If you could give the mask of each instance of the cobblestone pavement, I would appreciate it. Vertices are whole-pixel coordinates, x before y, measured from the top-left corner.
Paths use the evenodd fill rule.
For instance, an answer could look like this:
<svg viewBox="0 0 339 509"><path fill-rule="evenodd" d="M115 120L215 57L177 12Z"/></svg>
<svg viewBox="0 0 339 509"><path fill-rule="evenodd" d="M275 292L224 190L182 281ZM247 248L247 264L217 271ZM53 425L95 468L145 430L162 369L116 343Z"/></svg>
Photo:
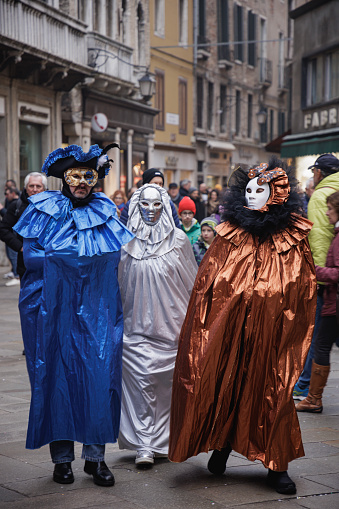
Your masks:
<svg viewBox="0 0 339 509"><path fill-rule="evenodd" d="M52 467L47 446L33 452L25 449L25 439L29 409L30 391L23 350L17 305L19 286L5 287L4 268L0 267L0 507L8 509L80 508L157 509L163 508L202 509L242 508L265 509L334 509L339 507L339 350L334 346L331 359L331 372L324 396L324 411L321 415L299 414L302 430L306 456L291 463L289 473L297 485L297 496L280 496L265 485L266 471L259 461L252 463L234 452L230 457L226 474L216 479L206 469L208 454L202 454L181 464L173 464L165 459L157 460L152 470L145 471L137 470L134 465L134 454L130 451L120 451L116 445L107 445L106 462L115 474L116 485L110 489L93 485L92 479L83 472L83 462L80 458L81 445L76 445L76 459L73 464L75 483L64 487L52 481Z"/></svg>

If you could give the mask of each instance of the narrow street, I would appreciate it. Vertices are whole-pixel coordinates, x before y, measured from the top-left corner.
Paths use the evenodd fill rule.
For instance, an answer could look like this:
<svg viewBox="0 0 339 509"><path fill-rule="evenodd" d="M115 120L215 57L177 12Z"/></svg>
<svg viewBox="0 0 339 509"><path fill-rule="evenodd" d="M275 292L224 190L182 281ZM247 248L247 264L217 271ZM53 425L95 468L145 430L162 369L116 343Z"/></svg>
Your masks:
<svg viewBox="0 0 339 509"><path fill-rule="evenodd" d="M324 412L320 414L299 414L302 430L306 456L290 464L289 473L297 486L297 495L282 496L265 485L266 471L260 462L251 463L236 453L231 454L225 476L218 478L211 475L206 468L208 455L202 454L182 464L174 464L165 459L157 459L152 470L136 470L133 451L120 451L116 445L108 445L105 460L114 474L116 483L113 488L98 487L83 471L80 443L76 447L76 459L73 465L75 483L65 487L52 481L53 466L50 459L48 446L34 451L24 449L30 398L30 389L22 343L17 302L20 287L5 287L3 276L7 269L0 267L0 508L13 509L95 508L140 509L180 508L185 509L227 508L290 509L333 509L339 507L339 350L335 345L331 355L331 372L324 396Z"/></svg>

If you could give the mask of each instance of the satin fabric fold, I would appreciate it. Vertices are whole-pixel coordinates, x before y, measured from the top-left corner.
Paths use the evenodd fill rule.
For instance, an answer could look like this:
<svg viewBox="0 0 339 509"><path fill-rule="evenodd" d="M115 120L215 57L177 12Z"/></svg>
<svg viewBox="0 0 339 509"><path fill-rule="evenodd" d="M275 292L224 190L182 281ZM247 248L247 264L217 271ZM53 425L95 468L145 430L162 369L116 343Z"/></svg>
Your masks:
<svg viewBox="0 0 339 509"><path fill-rule="evenodd" d="M200 266L181 333L173 381L169 457L173 461L180 462L201 452L224 448L229 441L234 450L253 461L257 459L273 470L286 470L289 462L304 454L300 430L292 396L294 385L303 368L313 332L316 302L316 282L314 266L307 238L312 223L293 214L291 226L281 233L276 233L260 244L257 238L240 228L225 222L217 227L218 235L207 252Z"/></svg>

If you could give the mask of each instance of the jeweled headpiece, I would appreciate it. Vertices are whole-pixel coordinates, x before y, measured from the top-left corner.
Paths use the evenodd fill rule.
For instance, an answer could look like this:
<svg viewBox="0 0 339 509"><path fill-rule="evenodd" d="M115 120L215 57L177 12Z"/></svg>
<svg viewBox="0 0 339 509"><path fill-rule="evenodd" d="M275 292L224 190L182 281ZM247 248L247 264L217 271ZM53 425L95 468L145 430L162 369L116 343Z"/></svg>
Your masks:
<svg viewBox="0 0 339 509"><path fill-rule="evenodd" d="M262 162L260 165L249 170L248 175L249 179L258 177L258 184L261 185L265 183L269 184L271 192L269 197L264 207L261 208L260 211L267 211L269 205L281 205L286 202L290 193L290 187L288 177L285 171L279 167L275 167L274 169L267 171L268 164Z"/></svg>

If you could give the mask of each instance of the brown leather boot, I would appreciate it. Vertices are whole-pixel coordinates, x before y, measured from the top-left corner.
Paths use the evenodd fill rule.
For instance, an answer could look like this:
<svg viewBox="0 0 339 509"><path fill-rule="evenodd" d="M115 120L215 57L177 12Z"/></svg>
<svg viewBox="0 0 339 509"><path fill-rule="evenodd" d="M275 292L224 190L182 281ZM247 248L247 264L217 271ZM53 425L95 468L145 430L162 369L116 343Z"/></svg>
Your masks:
<svg viewBox="0 0 339 509"><path fill-rule="evenodd" d="M321 413L323 409L322 402L322 396L324 388L325 387L330 370L330 366L326 366L318 365L313 361L310 384L308 396L303 400L296 404L296 411L302 412Z"/></svg>

